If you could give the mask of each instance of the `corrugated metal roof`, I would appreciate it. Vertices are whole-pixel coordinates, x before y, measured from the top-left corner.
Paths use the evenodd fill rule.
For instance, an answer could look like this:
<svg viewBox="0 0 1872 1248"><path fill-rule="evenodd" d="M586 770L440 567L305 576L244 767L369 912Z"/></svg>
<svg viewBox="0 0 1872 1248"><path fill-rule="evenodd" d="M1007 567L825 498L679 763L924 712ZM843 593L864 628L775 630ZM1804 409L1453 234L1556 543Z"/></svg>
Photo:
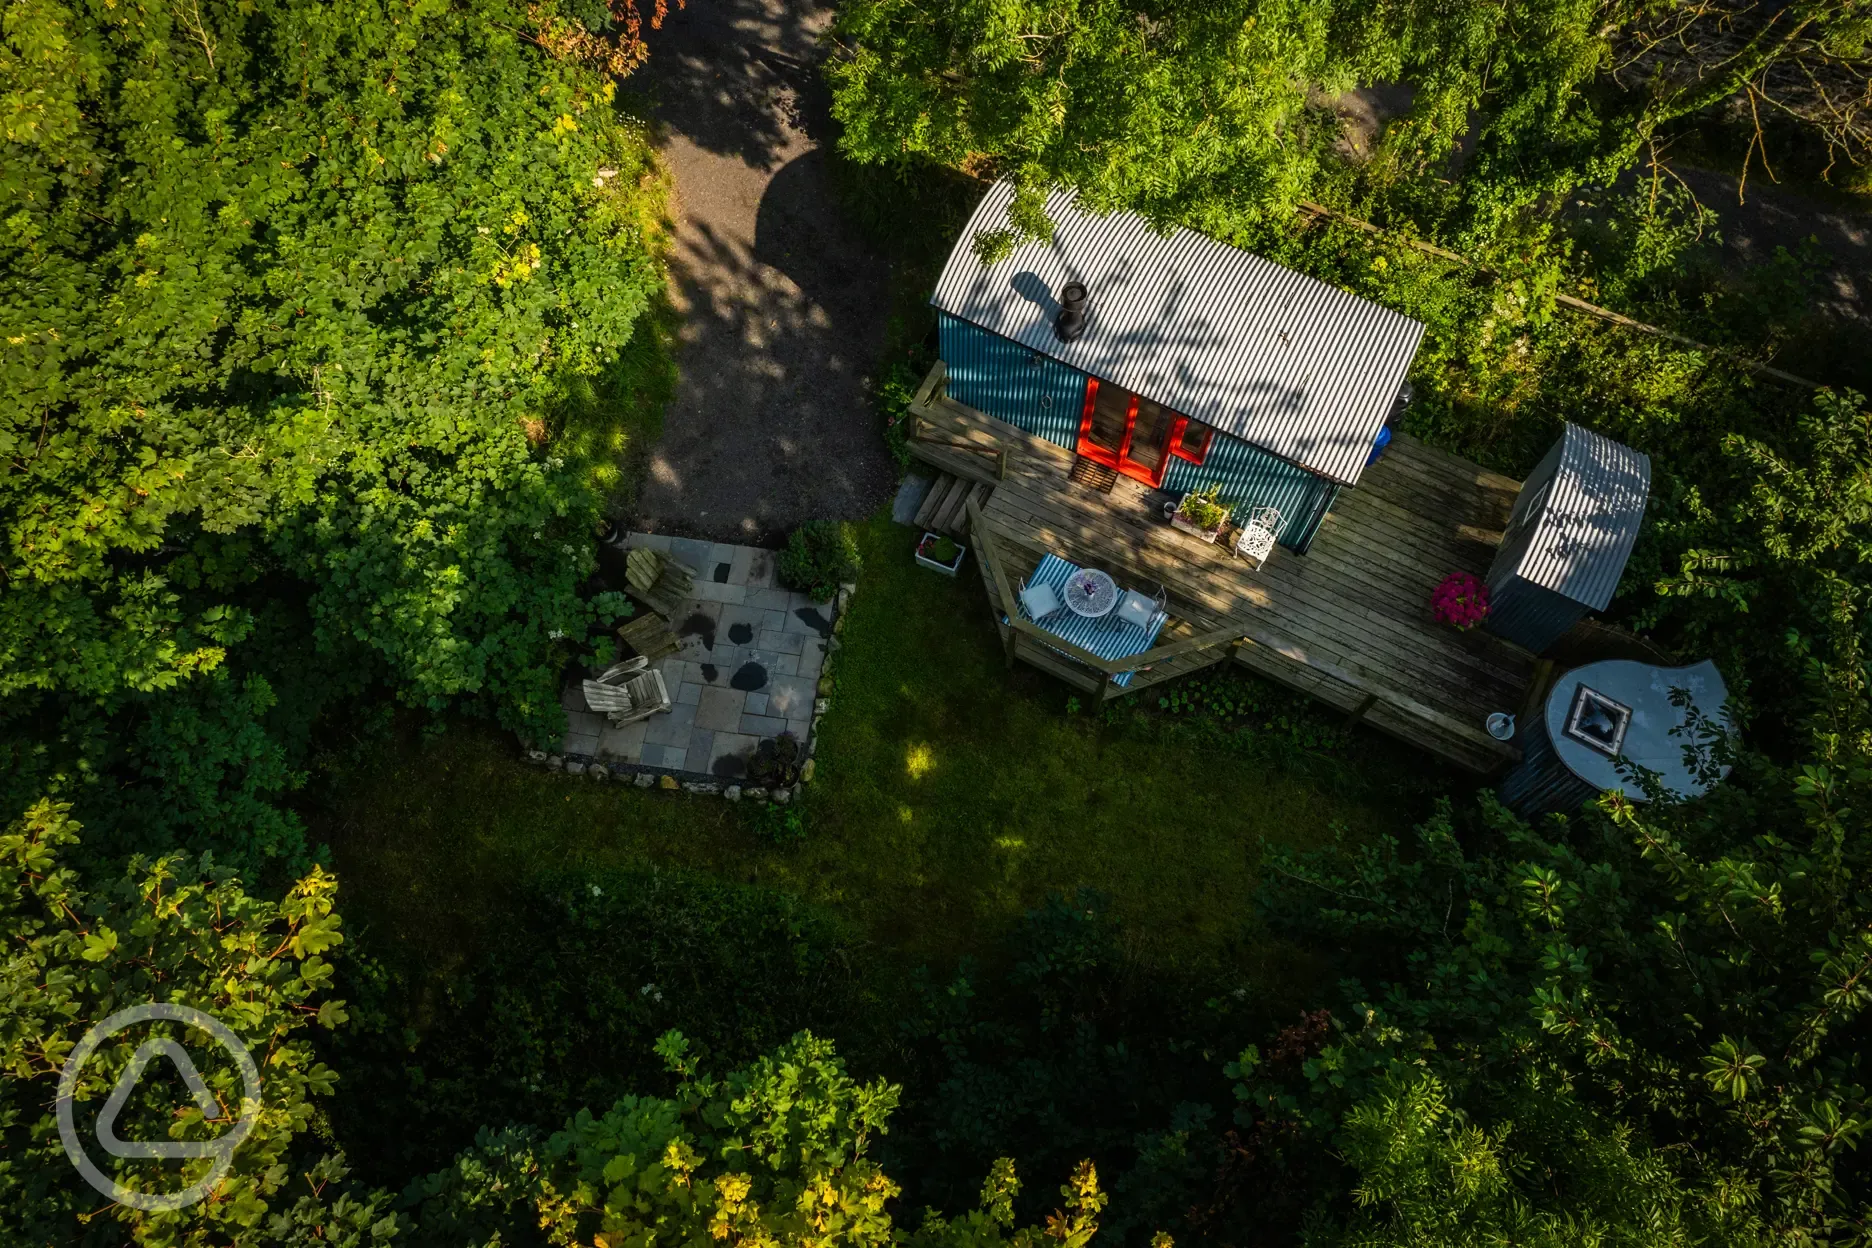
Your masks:
<svg viewBox="0 0 1872 1248"><path fill-rule="evenodd" d="M937 308L1224 430L1340 483L1355 484L1424 332L1420 322L1185 228L1165 238L1134 214L1096 216L1077 209L1069 192L1054 191L1046 205L1057 231L1052 242L1029 241L993 268L984 268L970 247L977 231L1004 227L1013 186L998 182L984 197L952 251L931 301ZM1061 342L1052 329L1061 287L1075 279L1089 288L1087 332L1073 343Z"/></svg>
<svg viewBox="0 0 1872 1248"><path fill-rule="evenodd" d="M1651 469L1648 456L1578 425L1566 423L1561 439L1559 464L1546 498L1537 502L1539 512L1528 522L1534 527L1515 571L1523 578L1556 591L1597 611L1609 604L1640 529L1647 500Z"/></svg>

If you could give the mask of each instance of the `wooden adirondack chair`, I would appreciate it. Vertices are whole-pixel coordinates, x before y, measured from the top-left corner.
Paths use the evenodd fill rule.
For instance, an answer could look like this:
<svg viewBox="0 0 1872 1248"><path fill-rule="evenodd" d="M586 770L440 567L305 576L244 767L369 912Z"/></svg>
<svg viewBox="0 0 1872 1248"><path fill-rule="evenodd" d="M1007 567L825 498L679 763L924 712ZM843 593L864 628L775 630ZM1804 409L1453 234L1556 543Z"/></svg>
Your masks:
<svg viewBox="0 0 1872 1248"><path fill-rule="evenodd" d="M647 609L633 616L617 629L618 636L636 654L651 662L678 652L681 647L681 640L664 617Z"/></svg>
<svg viewBox="0 0 1872 1248"><path fill-rule="evenodd" d="M584 680L582 687L586 703L593 711L605 714L613 726L620 727L671 709L672 703L661 673L649 667L649 660L641 656L612 666L594 680Z"/></svg>
<svg viewBox="0 0 1872 1248"><path fill-rule="evenodd" d="M659 552L643 548L633 548L626 555L626 579L630 592L653 610L667 618L674 616L681 604L693 594L695 571Z"/></svg>

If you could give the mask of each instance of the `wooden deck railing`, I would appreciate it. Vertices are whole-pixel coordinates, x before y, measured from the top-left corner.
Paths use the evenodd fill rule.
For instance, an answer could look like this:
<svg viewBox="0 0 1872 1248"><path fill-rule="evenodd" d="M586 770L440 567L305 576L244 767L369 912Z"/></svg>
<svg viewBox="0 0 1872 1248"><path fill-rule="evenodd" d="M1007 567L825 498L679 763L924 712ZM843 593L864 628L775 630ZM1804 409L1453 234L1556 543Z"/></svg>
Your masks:
<svg viewBox="0 0 1872 1248"><path fill-rule="evenodd" d="M995 476L997 480L1006 480L1008 462L1008 451L1004 448L985 447L957 440L933 437L922 433L919 428L919 419L913 412L908 418L907 437L928 444L994 457L995 461Z"/></svg>
<svg viewBox="0 0 1872 1248"><path fill-rule="evenodd" d="M983 523L978 505L971 497L966 504L970 522L970 540L976 547L977 556L992 575L1009 627L1006 644L1006 662L1011 669L1016 659L1017 636L1025 635L1103 674L1107 679L1139 670L1181 655L1225 644L1242 638L1240 629L1232 626L1162 645L1133 656L1111 661L1083 648L1041 626L1019 617L1017 602L1003 568L999 550L988 526Z"/></svg>
<svg viewBox="0 0 1872 1248"><path fill-rule="evenodd" d="M906 420L906 437L926 444L990 456L995 459L995 476L997 481L1006 479L1009 454L1006 448L986 446L959 440L932 436L922 431L919 409L927 407L946 382L946 364L939 359L924 380L912 400Z"/></svg>

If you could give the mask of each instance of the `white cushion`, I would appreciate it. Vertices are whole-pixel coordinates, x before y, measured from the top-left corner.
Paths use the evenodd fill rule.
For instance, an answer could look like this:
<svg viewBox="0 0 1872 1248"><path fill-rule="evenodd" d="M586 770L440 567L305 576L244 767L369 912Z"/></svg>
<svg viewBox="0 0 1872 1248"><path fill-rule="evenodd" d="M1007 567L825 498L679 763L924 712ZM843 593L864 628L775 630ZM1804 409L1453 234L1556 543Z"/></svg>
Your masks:
<svg viewBox="0 0 1872 1248"><path fill-rule="evenodd" d="M1031 619L1037 620L1050 614L1059 609L1060 603L1055 591L1047 584L1030 584L1019 592L1021 603Z"/></svg>
<svg viewBox="0 0 1872 1248"><path fill-rule="evenodd" d="M1122 622L1141 629L1147 628L1156 608L1153 600L1135 591L1126 591L1116 610L1116 616Z"/></svg>

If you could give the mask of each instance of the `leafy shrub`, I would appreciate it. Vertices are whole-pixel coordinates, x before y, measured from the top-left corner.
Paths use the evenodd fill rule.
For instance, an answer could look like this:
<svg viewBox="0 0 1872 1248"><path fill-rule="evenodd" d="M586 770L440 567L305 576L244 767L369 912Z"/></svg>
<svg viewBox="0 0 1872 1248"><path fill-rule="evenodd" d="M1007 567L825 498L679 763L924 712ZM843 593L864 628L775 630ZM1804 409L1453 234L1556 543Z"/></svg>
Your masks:
<svg viewBox="0 0 1872 1248"><path fill-rule="evenodd" d="M826 601L834 596L840 583L854 580L861 571L862 561L854 528L847 521L813 520L802 525L792 533L787 546L778 558L778 571L784 584L818 601Z"/></svg>
<svg viewBox="0 0 1872 1248"><path fill-rule="evenodd" d="M863 967L855 938L839 918L778 892L679 871L604 870L555 874L524 881L515 887L506 938L444 982L425 987L352 959L344 965L344 990L356 1019L333 1062L344 1070L335 1117L354 1157L405 1175L447 1161L484 1123L557 1123L583 1105L606 1103L628 1091L661 1086L662 1072L650 1045L667 1028L676 1027L726 1062L747 1061L806 1027L833 1036L852 1036L864 1027Z"/></svg>
<svg viewBox="0 0 1872 1248"><path fill-rule="evenodd" d="M1221 485L1217 483L1198 491L1190 491L1179 505L1178 515L1190 523L1205 531L1218 529L1228 519L1229 509L1220 503Z"/></svg>
<svg viewBox="0 0 1872 1248"><path fill-rule="evenodd" d="M753 822L754 831L764 839L782 845L804 840L807 835L807 825L803 810L796 804L780 805L775 802L757 807Z"/></svg>
<svg viewBox="0 0 1872 1248"><path fill-rule="evenodd" d="M790 787L798 781L804 759L799 741L790 733L782 733L779 737L762 740L748 761L747 779L749 784L774 788Z"/></svg>
<svg viewBox="0 0 1872 1248"><path fill-rule="evenodd" d="M878 383L877 400L884 419L886 443L900 472L907 470L911 462L906 424L912 400L930 363L927 352L919 349L908 358L894 361L884 371Z"/></svg>
<svg viewBox="0 0 1872 1248"><path fill-rule="evenodd" d="M953 539L938 535L927 539L919 547L919 552L926 559L946 565L953 565L961 548Z"/></svg>
<svg viewBox="0 0 1872 1248"><path fill-rule="evenodd" d="M1265 754L1268 750L1331 753L1343 751L1351 744L1352 734L1341 718L1316 701L1247 674L1215 669L1172 682L1141 697L1154 703L1155 713L1187 724L1206 745ZM1107 711L1108 719L1123 718L1140 705L1140 695L1131 695L1113 702Z"/></svg>

